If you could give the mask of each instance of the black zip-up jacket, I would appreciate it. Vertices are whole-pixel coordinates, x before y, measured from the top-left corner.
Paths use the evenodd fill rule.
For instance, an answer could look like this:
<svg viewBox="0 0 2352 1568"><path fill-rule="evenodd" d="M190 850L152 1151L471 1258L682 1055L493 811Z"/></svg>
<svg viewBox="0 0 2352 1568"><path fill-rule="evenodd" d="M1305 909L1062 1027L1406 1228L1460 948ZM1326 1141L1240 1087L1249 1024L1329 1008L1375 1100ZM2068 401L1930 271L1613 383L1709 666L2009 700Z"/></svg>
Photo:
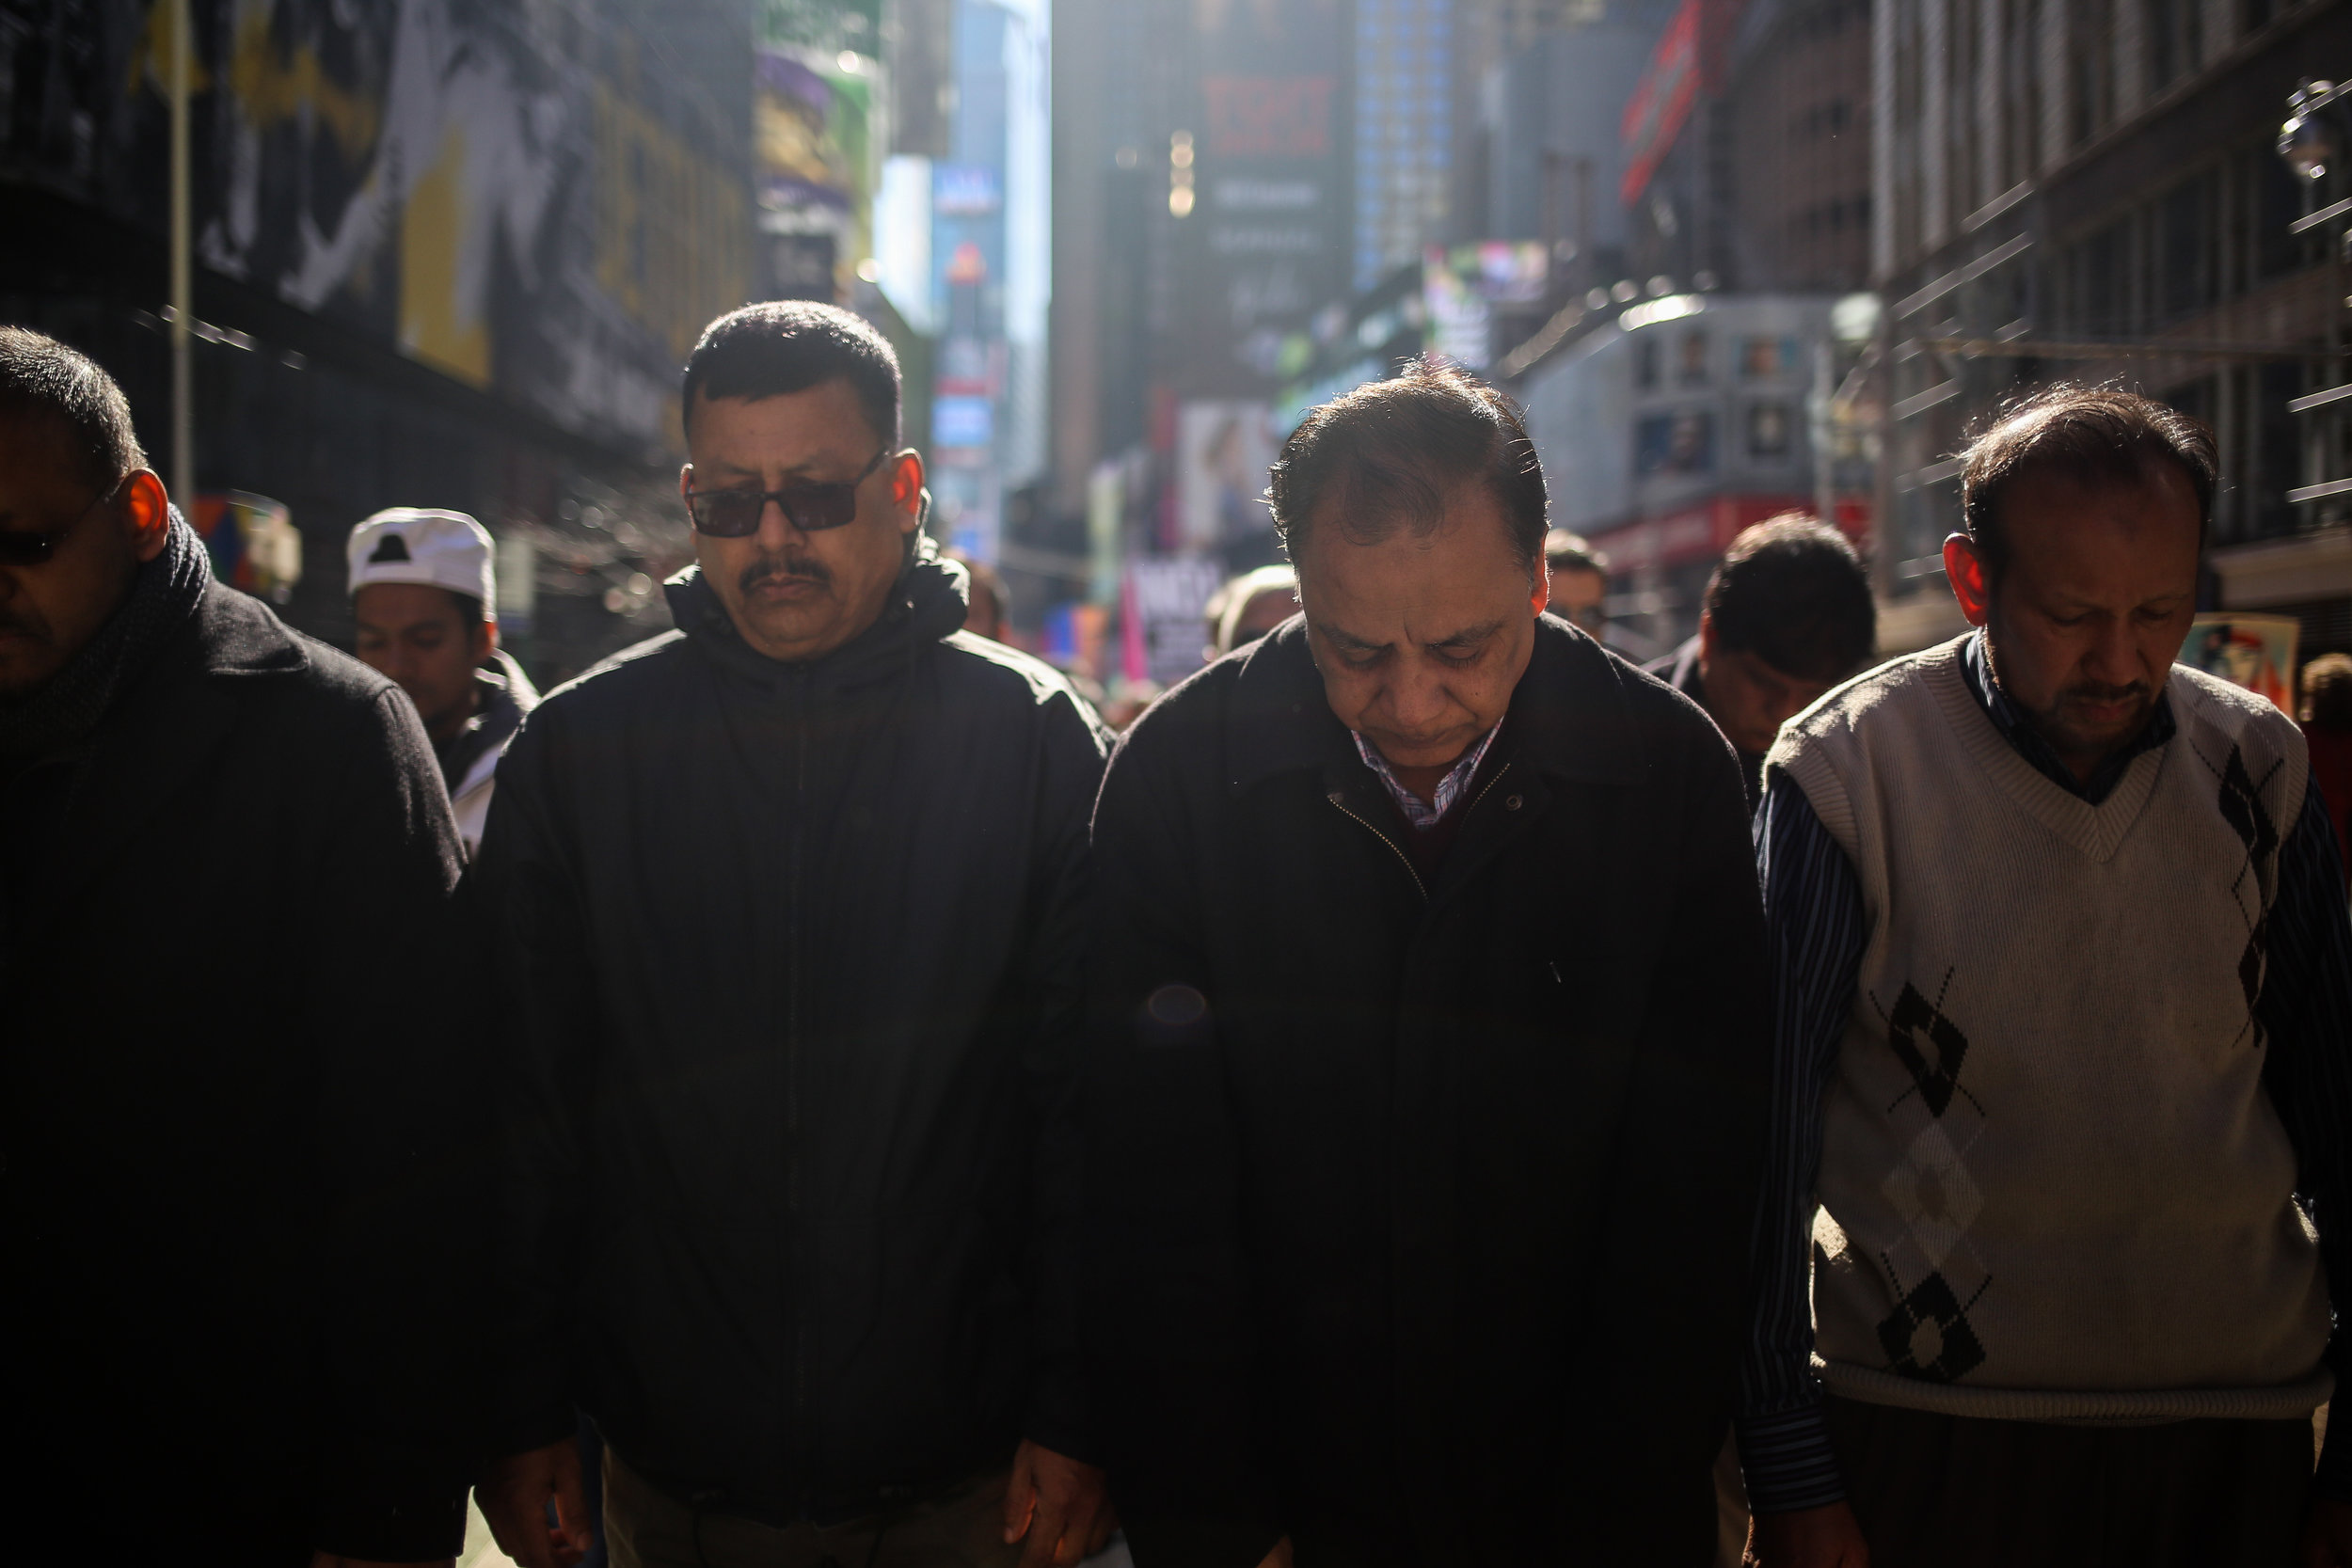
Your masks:
<svg viewBox="0 0 2352 1568"><path fill-rule="evenodd" d="M400 689L353 659L289 629L260 601L211 581L191 617L105 711L77 778L62 764L0 786L0 1345L6 1556L18 1560L302 1566L315 1548L388 1561L444 1559L462 1544L465 1521L463 1244L477 1198L464 1159L485 1101L450 946L459 845L425 732Z"/></svg>
<svg viewBox="0 0 2352 1568"><path fill-rule="evenodd" d="M1398 840L1402 820L1327 706L1299 619L1178 687L1127 735L1109 767L1093 825L1101 937L1088 1099L1089 1336L1111 1448L1112 1483L1140 1568L1250 1568L1286 1532L1303 1564L1705 1564L1714 1548L1711 1465L1728 1428L1769 1050L1759 897L1734 757L1698 708L1548 616L1445 858L1424 876Z"/></svg>
<svg viewBox="0 0 2352 1568"><path fill-rule="evenodd" d="M714 593L690 570L668 587L678 629L628 651L542 702L504 757L477 871L506 996L501 1047L512 1128L507 1222L515 1269L498 1401L501 1448L532 1447L567 1432L576 1402L631 1466L681 1499L771 1522L853 1517L1009 1462L1023 1436L1073 1456L1092 1452L1072 1341L1067 1099L1073 1079L1082 962L1087 818L1106 745L1098 721L1055 671L1017 652L963 633L963 578L925 553L875 626L829 657L791 665L767 659L739 640Z"/></svg>

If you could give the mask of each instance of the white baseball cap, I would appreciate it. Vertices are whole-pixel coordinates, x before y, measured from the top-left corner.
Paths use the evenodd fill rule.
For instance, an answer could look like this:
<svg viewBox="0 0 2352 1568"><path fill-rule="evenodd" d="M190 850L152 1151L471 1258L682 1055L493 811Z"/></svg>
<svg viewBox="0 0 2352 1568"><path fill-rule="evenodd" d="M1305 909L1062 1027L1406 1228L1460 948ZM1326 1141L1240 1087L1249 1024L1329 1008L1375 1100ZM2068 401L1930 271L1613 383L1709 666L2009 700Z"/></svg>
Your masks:
<svg viewBox="0 0 2352 1568"><path fill-rule="evenodd" d="M354 527L348 540L349 590L353 594L373 583L410 583L435 586L481 601L485 616L495 616L496 595L492 537L474 517L459 512L394 507L378 512Z"/></svg>

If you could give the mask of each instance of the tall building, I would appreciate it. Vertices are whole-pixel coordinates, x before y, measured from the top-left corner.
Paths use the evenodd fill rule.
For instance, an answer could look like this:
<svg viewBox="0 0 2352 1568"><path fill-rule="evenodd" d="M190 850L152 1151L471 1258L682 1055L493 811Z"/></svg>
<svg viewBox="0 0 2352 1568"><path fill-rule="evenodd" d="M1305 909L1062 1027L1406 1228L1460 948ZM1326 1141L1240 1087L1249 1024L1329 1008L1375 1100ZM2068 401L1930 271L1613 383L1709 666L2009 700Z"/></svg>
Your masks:
<svg viewBox="0 0 2352 1568"><path fill-rule="evenodd" d="M1357 291L1368 290L1386 273L1419 257L1426 244L1454 237L1449 228L1456 133L1457 0L1356 0L1354 81L1355 124L1355 201L1351 285Z"/></svg>
<svg viewBox="0 0 2352 1568"><path fill-rule="evenodd" d="M2134 386L2208 419L2218 436L2223 478L2212 531L2210 596L2222 608L2286 611L2301 620L2304 652L2352 646L2352 428L2340 401L2305 402L2350 379L2326 350L2343 330L2343 277L2331 258L2344 220L2301 221L2352 195L2341 157L2317 182L2297 178L2276 150L2290 94L2303 78L2352 76L2352 6L2338 0L1994 5L1968 0L1878 0L1874 39L1871 270L1887 302L1886 515L1878 555L1892 645L1921 645L1957 626L1937 550L1960 521L1956 452L1972 428L2016 392L2059 379Z"/></svg>

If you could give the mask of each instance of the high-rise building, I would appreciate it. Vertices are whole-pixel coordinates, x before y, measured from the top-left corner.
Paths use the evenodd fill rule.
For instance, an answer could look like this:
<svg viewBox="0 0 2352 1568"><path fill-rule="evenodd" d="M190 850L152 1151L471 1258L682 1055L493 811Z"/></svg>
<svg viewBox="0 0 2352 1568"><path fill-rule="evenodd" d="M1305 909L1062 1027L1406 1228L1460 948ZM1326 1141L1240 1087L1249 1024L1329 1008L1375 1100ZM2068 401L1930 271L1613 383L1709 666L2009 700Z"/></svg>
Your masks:
<svg viewBox="0 0 2352 1568"><path fill-rule="evenodd" d="M1427 244L1454 237L1448 227L1454 168L1457 0L1355 0L1355 200L1351 281L1356 291L1369 289L1386 273L1419 257Z"/></svg>

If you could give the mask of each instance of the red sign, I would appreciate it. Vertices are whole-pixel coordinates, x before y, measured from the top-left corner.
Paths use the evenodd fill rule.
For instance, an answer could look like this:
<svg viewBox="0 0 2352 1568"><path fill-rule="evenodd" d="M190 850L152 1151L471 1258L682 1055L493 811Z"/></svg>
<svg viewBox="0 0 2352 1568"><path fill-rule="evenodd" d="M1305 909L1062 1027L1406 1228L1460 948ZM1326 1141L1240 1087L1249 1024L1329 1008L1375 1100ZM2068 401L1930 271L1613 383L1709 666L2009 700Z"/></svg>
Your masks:
<svg viewBox="0 0 2352 1568"><path fill-rule="evenodd" d="M1208 76L1201 80L1206 117L1205 151L1212 156L1279 157L1322 157L1329 151L1332 79L1327 76Z"/></svg>
<svg viewBox="0 0 2352 1568"><path fill-rule="evenodd" d="M1645 566L1672 566L1720 557L1744 529L1788 512L1815 515L1815 503L1810 496L1724 494L1675 513L1645 520L1593 536L1592 544L1609 556L1613 571ZM1859 545L1867 538L1870 523L1867 505L1853 498L1840 498L1836 505L1838 528Z"/></svg>
<svg viewBox="0 0 2352 1568"><path fill-rule="evenodd" d="M1703 0L1686 0L1666 31L1629 100L1621 126L1621 142L1627 161L1620 192L1623 203L1631 206L1645 189L1658 166L1670 150L1695 100L1701 82L1700 44Z"/></svg>

